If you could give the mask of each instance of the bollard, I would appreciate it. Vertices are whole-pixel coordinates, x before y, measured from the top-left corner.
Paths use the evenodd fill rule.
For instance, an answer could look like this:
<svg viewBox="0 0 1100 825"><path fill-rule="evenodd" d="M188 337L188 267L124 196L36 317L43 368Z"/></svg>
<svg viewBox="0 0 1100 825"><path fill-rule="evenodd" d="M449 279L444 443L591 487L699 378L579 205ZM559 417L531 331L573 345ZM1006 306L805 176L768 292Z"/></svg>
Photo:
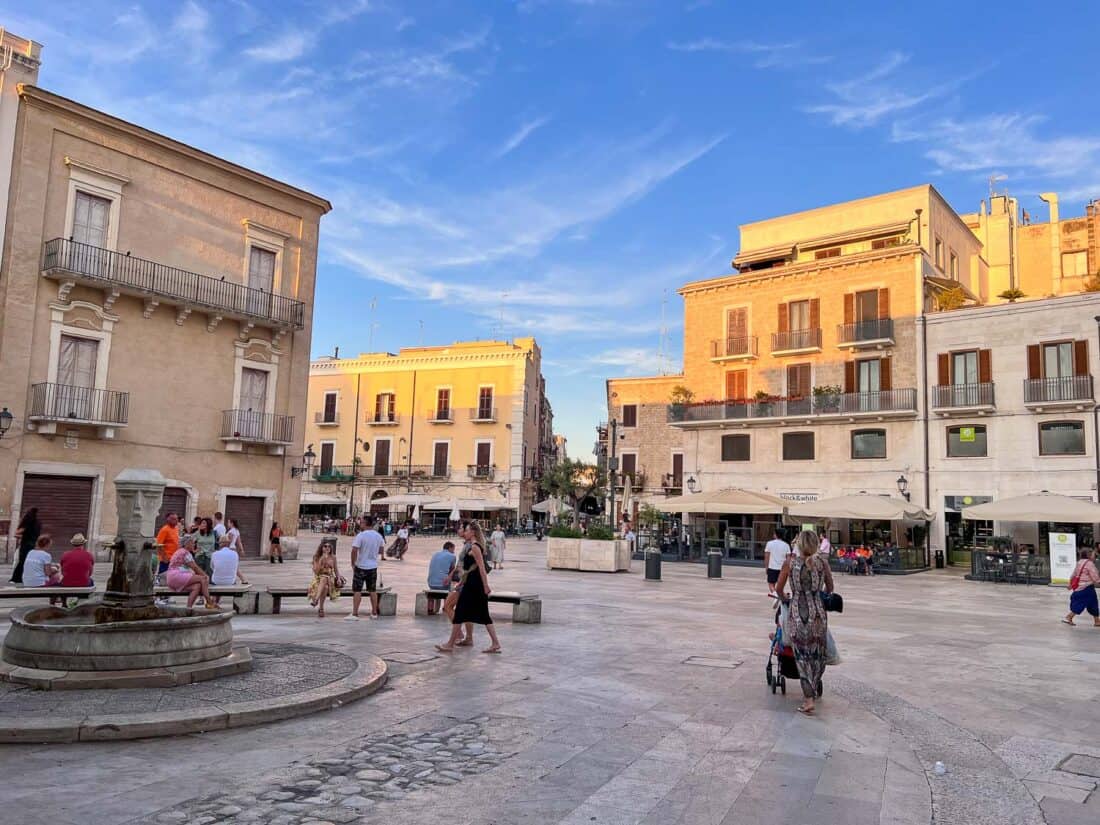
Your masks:
<svg viewBox="0 0 1100 825"><path fill-rule="evenodd" d="M718 551L713 550L708 552L707 557L707 562L708 578L722 578L722 554Z"/></svg>
<svg viewBox="0 0 1100 825"><path fill-rule="evenodd" d="M662 560L660 552L657 550L647 549L645 553L645 576L646 580L661 581L661 564Z"/></svg>

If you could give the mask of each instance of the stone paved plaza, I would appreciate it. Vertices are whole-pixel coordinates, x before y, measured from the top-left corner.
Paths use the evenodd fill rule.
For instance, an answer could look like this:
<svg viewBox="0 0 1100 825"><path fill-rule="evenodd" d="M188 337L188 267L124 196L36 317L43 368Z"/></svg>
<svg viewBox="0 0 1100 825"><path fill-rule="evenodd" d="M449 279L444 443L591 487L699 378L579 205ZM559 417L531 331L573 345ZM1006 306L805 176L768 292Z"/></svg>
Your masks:
<svg viewBox="0 0 1100 825"><path fill-rule="evenodd" d="M514 540L505 569L490 576L494 588L542 594L543 624L512 626L506 606L493 607L505 654L483 656L484 634L475 646L444 656L431 648L448 632L445 619L413 617L413 603L436 540L416 539L405 563L385 563L381 578L401 595L396 618L345 623L351 597L340 600L324 621L315 618L304 600L287 601L280 615L235 618L236 637L266 653L279 644L382 656L391 669L383 691L332 711L258 727L132 742L0 746L0 821L33 825L83 823L404 823L674 823L898 823L1080 823L1100 821L1100 715L1100 630L1061 625L1065 590L969 583L950 570L905 577L838 577L847 609L830 620L845 662L828 670L817 718L801 718L793 681L786 697L770 693L763 672L772 617L761 570L726 569L723 580L707 580L702 566L665 564L663 582L644 582L639 561L630 574L549 572L542 562L546 544ZM247 564L247 578L260 585L305 581L308 564L300 560L280 566ZM52 699L11 690L0 695L0 721ZM340 540L341 564L347 566L348 540ZM193 706L181 692L180 715ZM149 703L172 706L160 692Z"/></svg>

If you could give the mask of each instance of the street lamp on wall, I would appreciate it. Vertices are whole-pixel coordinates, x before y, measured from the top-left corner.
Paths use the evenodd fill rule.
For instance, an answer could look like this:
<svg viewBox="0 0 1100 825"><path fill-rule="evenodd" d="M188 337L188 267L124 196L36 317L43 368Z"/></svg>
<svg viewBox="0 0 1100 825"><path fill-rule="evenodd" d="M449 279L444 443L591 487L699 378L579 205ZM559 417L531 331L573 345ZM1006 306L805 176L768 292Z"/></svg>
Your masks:
<svg viewBox="0 0 1100 825"><path fill-rule="evenodd" d="M314 463L316 456L312 449L313 444L309 444L306 450L302 457L302 467L291 467L291 474L292 478L297 478L303 475L308 474Z"/></svg>
<svg viewBox="0 0 1100 825"><path fill-rule="evenodd" d="M897 488L900 494L904 497L906 501L910 501L910 494L908 491L908 481L903 473L896 481Z"/></svg>
<svg viewBox="0 0 1100 825"><path fill-rule="evenodd" d="M3 407L0 411L0 438L2 438L11 427L14 419L13 414L9 411L7 407Z"/></svg>
<svg viewBox="0 0 1100 825"><path fill-rule="evenodd" d="M686 482L689 492L695 493L699 485L697 481L693 475L689 475L689 476Z"/></svg>

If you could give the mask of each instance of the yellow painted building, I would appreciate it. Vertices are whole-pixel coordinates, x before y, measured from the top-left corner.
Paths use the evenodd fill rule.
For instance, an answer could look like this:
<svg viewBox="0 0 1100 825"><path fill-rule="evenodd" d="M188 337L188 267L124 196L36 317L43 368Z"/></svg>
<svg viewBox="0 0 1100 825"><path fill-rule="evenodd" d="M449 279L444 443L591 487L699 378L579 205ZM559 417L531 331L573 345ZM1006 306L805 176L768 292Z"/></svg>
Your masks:
<svg viewBox="0 0 1100 825"><path fill-rule="evenodd" d="M353 512L364 512L375 498L404 493L484 502L524 517L537 499L538 478L553 454L543 446L552 444L552 415L545 397L540 348L532 337L510 341L470 341L443 346L402 348L398 353L365 353L353 358L322 357L311 362L306 439L316 457L303 488L303 504L350 503ZM475 513L481 508L463 507Z"/></svg>

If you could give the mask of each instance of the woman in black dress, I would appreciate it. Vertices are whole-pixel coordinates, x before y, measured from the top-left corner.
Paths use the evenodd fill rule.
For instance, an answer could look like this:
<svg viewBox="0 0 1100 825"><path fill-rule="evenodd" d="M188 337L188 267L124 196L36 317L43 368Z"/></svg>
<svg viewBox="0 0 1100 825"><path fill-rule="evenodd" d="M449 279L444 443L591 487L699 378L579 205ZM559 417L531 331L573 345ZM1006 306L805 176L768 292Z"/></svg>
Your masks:
<svg viewBox="0 0 1100 825"><path fill-rule="evenodd" d="M19 524L15 534L19 546L17 561L14 567L10 581L17 584L22 584L25 559L30 551L35 548L38 539L42 531L42 526L38 519L38 507L33 507L27 510Z"/></svg>
<svg viewBox="0 0 1100 825"><path fill-rule="evenodd" d="M452 620L451 635L445 644L435 646L441 652L452 653L459 638L464 623L483 624L491 638L491 645L483 653L500 654L501 648L488 607L488 597L491 593L484 561L485 539L482 529L476 522L469 522L464 538L471 544L463 559L462 579L459 584L459 593Z"/></svg>

